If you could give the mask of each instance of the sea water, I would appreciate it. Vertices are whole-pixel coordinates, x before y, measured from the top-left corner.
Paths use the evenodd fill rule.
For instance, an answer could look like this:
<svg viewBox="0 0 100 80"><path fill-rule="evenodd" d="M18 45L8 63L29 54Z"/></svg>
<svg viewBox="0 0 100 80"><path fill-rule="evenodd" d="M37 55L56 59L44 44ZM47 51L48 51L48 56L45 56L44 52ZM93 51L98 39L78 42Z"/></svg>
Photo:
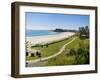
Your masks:
<svg viewBox="0 0 100 80"><path fill-rule="evenodd" d="M52 35L58 34L58 32L54 32L50 30L26 30L26 31L25 35L26 33L26 37L39 36Z"/></svg>

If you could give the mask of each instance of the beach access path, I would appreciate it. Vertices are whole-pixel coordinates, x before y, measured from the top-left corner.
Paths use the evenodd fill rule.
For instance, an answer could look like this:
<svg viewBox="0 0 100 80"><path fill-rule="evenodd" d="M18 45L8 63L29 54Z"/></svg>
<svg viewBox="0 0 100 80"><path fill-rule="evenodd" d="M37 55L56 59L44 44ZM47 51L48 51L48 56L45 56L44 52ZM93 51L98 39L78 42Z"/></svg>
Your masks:
<svg viewBox="0 0 100 80"><path fill-rule="evenodd" d="M34 60L27 61L28 64L32 64L37 63L41 61L44 61L55 57L62 53L65 49L67 45L73 42L77 37L74 38L70 41L62 46L60 50L56 53L52 55L47 57L41 58Z"/></svg>

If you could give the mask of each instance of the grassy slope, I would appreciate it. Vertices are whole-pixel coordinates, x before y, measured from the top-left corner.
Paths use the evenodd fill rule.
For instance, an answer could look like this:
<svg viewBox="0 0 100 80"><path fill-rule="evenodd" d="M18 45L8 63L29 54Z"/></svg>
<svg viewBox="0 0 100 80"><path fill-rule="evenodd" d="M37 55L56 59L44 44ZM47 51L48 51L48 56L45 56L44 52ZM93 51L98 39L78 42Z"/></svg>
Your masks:
<svg viewBox="0 0 100 80"><path fill-rule="evenodd" d="M33 49L40 50L42 54L42 57L46 57L51 55L57 53L62 46L73 39L74 38L71 38L67 39L60 41L56 43L50 44L49 44L47 49L45 46L43 48L39 47L33 47ZM33 60L39 58L37 57L26 57L26 60Z"/></svg>
<svg viewBox="0 0 100 80"><path fill-rule="evenodd" d="M48 60L47 64L42 65L44 66L48 66L59 65L68 65L75 64L75 56L73 55L66 55L69 51L72 47L73 48L77 49L79 46L79 42L85 43L85 45L86 47L88 43L89 45L89 40L88 39L80 40L80 38L77 38L77 39L73 41L73 42L66 46L66 49L62 52L64 53L62 53L58 56L54 58ZM41 50L42 54L42 57L50 56L50 55L54 54L59 51L59 50L62 46L74 38L70 38L53 44L49 44L48 48L44 47L43 48L39 47L34 47L35 49L40 50ZM27 60L33 60L39 58L37 57L31 57L27 58Z"/></svg>
<svg viewBox="0 0 100 80"><path fill-rule="evenodd" d="M77 38L77 39L68 45L66 47L65 51L63 51L63 53L56 57L48 60L48 64L47 62L46 66L59 65L68 65L75 64L75 56L73 55L74 56L68 55L67 54L71 48L73 48L77 49L79 47L78 43L81 42L85 44L86 47L88 43L89 45L89 40L88 39L80 40L80 38Z"/></svg>

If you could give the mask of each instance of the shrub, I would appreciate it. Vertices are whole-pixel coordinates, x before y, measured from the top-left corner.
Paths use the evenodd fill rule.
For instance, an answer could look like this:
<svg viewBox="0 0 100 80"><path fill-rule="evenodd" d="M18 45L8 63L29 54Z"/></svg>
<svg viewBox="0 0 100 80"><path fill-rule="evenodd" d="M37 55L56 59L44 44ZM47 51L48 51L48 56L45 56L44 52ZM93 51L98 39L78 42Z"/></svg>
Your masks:
<svg viewBox="0 0 100 80"><path fill-rule="evenodd" d="M80 48L80 46L77 50L76 60L76 64L89 64L89 49L87 48Z"/></svg>
<svg viewBox="0 0 100 80"><path fill-rule="evenodd" d="M69 54L72 55L76 55L76 51L73 47L71 50L70 48Z"/></svg>

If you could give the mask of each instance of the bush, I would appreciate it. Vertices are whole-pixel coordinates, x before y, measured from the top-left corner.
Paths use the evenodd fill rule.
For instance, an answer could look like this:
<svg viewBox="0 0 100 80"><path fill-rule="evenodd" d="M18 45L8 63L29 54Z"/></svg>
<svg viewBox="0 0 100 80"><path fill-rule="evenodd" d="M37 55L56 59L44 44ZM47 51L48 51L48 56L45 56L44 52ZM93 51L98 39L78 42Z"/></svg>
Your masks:
<svg viewBox="0 0 100 80"><path fill-rule="evenodd" d="M80 44L79 42L79 47L76 51L74 48L70 49L69 53L67 54L70 56L75 56L75 59L73 59L75 64L89 64L89 45L86 46L88 47L85 47L83 42L81 42Z"/></svg>
<svg viewBox="0 0 100 80"><path fill-rule="evenodd" d="M77 55L79 55L83 53L83 49L82 48L78 48L77 51Z"/></svg>
<svg viewBox="0 0 100 80"><path fill-rule="evenodd" d="M72 55L76 55L76 51L73 47L72 50L71 48L69 54Z"/></svg>
<svg viewBox="0 0 100 80"><path fill-rule="evenodd" d="M81 48L79 47L77 51L76 60L76 64L89 64L89 49L87 48Z"/></svg>

